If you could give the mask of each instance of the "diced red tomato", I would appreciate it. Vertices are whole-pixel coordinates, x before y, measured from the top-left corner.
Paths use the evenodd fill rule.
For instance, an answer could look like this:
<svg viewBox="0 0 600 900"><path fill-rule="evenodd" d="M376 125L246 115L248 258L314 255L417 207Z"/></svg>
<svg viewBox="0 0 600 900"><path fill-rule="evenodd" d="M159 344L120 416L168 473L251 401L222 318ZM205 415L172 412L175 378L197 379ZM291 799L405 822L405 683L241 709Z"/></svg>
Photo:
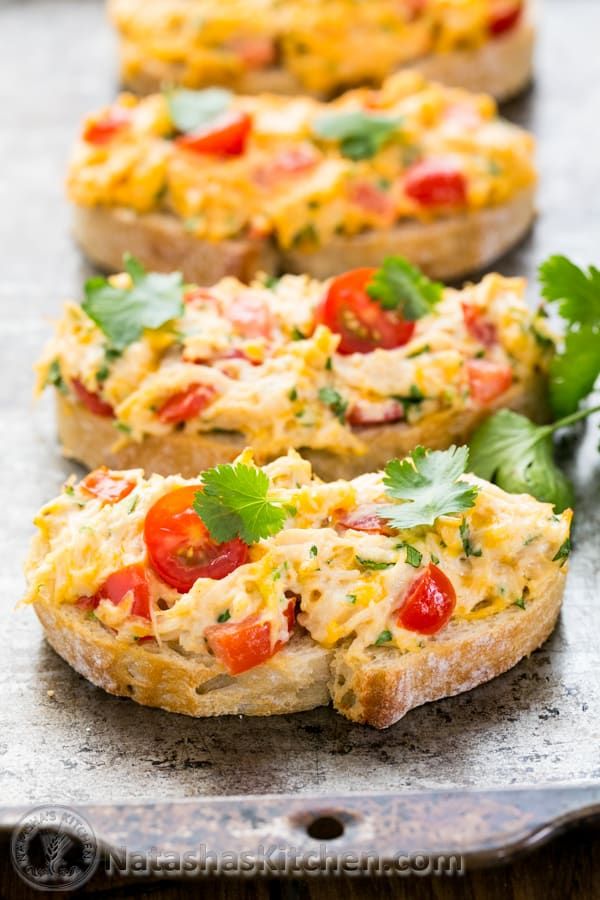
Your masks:
<svg viewBox="0 0 600 900"><path fill-rule="evenodd" d="M96 145L103 145L109 142L114 136L122 131L129 126L131 119L129 111L121 107L115 106L105 116L97 120L91 120L86 125L83 134L83 139L88 143Z"/></svg>
<svg viewBox="0 0 600 900"><path fill-rule="evenodd" d="M431 635L436 633L447 624L454 610L456 603L456 594L452 583L439 567L430 563L425 571L412 582L405 595L397 616L397 622L403 628L423 634Z"/></svg>
<svg viewBox="0 0 600 900"><path fill-rule="evenodd" d="M227 304L224 310L226 316L232 324L236 332L243 337L247 338L270 337L274 326L274 319L270 309L260 296L247 291Z"/></svg>
<svg viewBox="0 0 600 900"><path fill-rule="evenodd" d="M144 528L144 537L152 567L160 578L181 593L188 592L198 578L222 579L248 560L248 546L239 539L218 543L212 539L206 527L193 508L195 494L203 489L201 485L192 485L174 490L160 498L151 508L147 515Z"/></svg>
<svg viewBox="0 0 600 900"><path fill-rule="evenodd" d="M252 128L252 119L246 112L232 110L220 116L203 129L178 137L175 142L181 148L200 154L228 156L238 156L244 152L247 140Z"/></svg>
<svg viewBox="0 0 600 900"><path fill-rule="evenodd" d="M381 518L377 513L377 504L364 504L340 516L336 523L340 527L368 533L376 533L385 534L389 530L386 521Z"/></svg>
<svg viewBox="0 0 600 900"><path fill-rule="evenodd" d="M492 5L492 13L489 22L489 31L492 36L498 37L512 30L520 21L523 10L523 5L521 1L515 2L512 0L496 0Z"/></svg>
<svg viewBox="0 0 600 900"><path fill-rule="evenodd" d="M252 177L256 184L264 188L270 187L286 178L309 171L314 168L319 158L319 153L313 145L306 143L280 150L267 164L261 164L253 170Z"/></svg>
<svg viewBox="0 0 600 900"><path fill-rule="evenodd" d="M394 221L396 214L394 204L388 193L371 182L362 181L353 183L350 188L349 195L350 202L360 207L367 212L371 213L381 218L385 223L390 224Z"/></svg>
<svg viewBox="0 0 600 900"><path fill-rule="evenodd" d="M132 564L121 569L109 576L93 597L83 597L79 599L77 605L84 609L95 609L104 598L117 606L128 594L132 595L131 614L150 619L150 592L145 567L141 564Z"/></svg>
<svg viewBox="0 0 600 900"><path fill-rule="evenodd" d="M212 403L216 395L216 391L212 386L202 384L191 386L183 391L177 393L165 401L158 410L157 414L161 422L171 424L186 421L198 415Z"/></svg>
<svg viewBox="0 0 600 900"><path fill-rule="evenodd" d="M216 302L216 298L208 289L200 287L191 287L184 292L183 299L185 303L190 304L209 301Z"/></svg>
<svg viewBox="0 0 600 900"><path fill-rule="evenodd" d="M404 320L398 312L384 310L380 304L369 296L366 289L377 269L371 268L359 268L334 278L324 299L316 310L315 322L326 326L333 332L341 336L338 352L345 355L355 353L369 353L377 348L390 349L401 346L409 341L415 329L415 322Z"/></svg>
<svg viewBox="0 0 600 900"><path fill-rule="evenodd" d="M495 324L486 319L482 311L479 307L470 304L462 303L464 323L471 336L488 348L498 343L498 339L497 330Z"/></svg>
<svg viewBox="0 0 600 900"><path fill-rule="evenodd" d="M392 398L378 403L358 402L353 405L348 412L347 419L350 424L356 427L367 426L373 426L392 423L404 419L404 410L401 404Z"/></svg>
<svg viewBox="0 0 600 900"><path fill-rule="evenodd" d="M110 472L107 467L103 466L88 474L80 483L80 488L86 493L107 503L116 503L131 493L136 484L119 474Z"/></svg>
<svg viewBox="0 0 600 900"><path fill-rule="evenodd" d="M466 369L471 396L479 404L485 406L493 402L502 394L509 389L513 381L513 374L510 365L482 358L467 360Z"/></svg>
<svg viewBox="0 0 600 900"><path fill-rule="evenodd" d="M73 379L72 384L73 389L78 399L90 412L103 417L109 417L114 418L114 410L108 403L102 400L98 394L90 391L84 386L82 382L77 379Z"/></svg>
<svg viewBox="0 0 600 900"><path fill-rule="evenodd" d="M295 622L295 599L286 608L284 615L288 622L289 633L286 640L279 640L271 647L271 623L261 622L253 614L240 622L229 622L212 626L206 629L205 635L209 646L215 656L225 667L230 674L237 675L265 662L278 652L290 638Z"/></svg>
<svg viewBox="0 0 600 900"><path fill-rule="evenodd" d="M421 205L427 207L453 207L465 205L467 197L467 187L465 175L457 167L453 160L441 157L422 160L412 165L405 174L404 187L406 195Z"/></svg>
<svg viewBox="0 0 600 900"><path fill-rule="evenodd" d="M254 35L235 38L227 42L227 47L233 51L248 69L263 69L273 64L276 57L275 41L270 37L265 35Z"/></svg>

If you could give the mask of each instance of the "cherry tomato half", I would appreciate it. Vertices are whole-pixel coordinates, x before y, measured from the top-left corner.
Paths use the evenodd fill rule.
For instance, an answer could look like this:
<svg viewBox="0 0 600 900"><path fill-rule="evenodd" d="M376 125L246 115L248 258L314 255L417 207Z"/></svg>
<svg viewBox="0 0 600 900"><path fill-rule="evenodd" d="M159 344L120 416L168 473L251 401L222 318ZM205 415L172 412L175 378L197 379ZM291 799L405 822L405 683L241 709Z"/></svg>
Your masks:
<svg viewBox="0 0 600 900"><path fill-rule="evenodd" d="M135 483L118 474L110 472L107 467L103 466L88 474L80 483L80 489L91 496L98 498L107 503L116 503L125 497L133 490Z"/></svg>
<svg viewBox="0 0 600 900"><path fill-rule="evenodd" d="M248 546L238 538L219 544L212 539L206 527L192 507L196 493L202 490L202 485L191 485L174 490L157 500L147 514L144 529L144 537L152 567L160 578L181 593L188 592L198 578L222 579L248 560Z"/></svg>
<svg viewBox="0 0 600 900"><path fill-rule="evenodd" d="M132 564L117 571L109 576L93 597L84 597L80 598L77 605L84 609L95 609L104 598L117 605L131 592L132 596L131 614L150 619L150 592L145 567L141 564Z"/></svg>
<svg viewBox="0 0 600 900"><path fill-rule="evenodd" d="M103 145L107 143L117 134L129 125L131 120L130 113L126 110L120 107L114 107L102 118L97 120L88 122L84 128L83 139L88 143L96 145Z"/></svg>
<svg viewBox="0 0 600 900"><path fill-rule="evenodd" d="M385 534L388 530L388 523L377 514L377 504L364 504L344 514L338 519L336 524L346 529L351 529L363 532Z"/></svg>
<svg viewBox="0 0 600 900"><path fill-rule="evenodd" d="M470 392L474 400L479 404L484 406L493 402L511 386L513 379L512 369L509 365L485 359L472 359L467 361L466 368Z"/></svg>
<svg viewBox="0 0 600 900"><path fill-rule="evenodd" d="M409 341L415 329L415 322L407 321L397 312L384 310L380 304L369 296L366 289L377 269L373 268L359 268L334 278L324 299L316 310L315 321L328 327L333 332L342 336L337 352L346 355L354 353L369 353L377 348L390 349L401 346Z"/></svg>
<svg viewBox="0 0 600 900"><path fill-rule="evenodd" d="M259 622L254 614L239 622L231 622L210 626L205 633L208 644L215 656L225 667L230 674L237 675L267 661L285 645L291 636L295 622L295 609L296 601L292 600L286 609L284 614L288 622L288 638L277 642L271 647L271 624L267 622Z"/></svg>
<svg viewBox="0 0 600 900"><path fill-rule="evenodd" d="M209 385L193 385L185 390L177 393L165 401L158 410L157 414L161 422L171 424L185 421L199 415L214 399L216 395L215 389Z"/></svg>
<svg viewBox="0 0 600 900"><path fill-rule="evenodd" d="M263 69L273 64L276 57L276 49L274 41L272 37L265 35L250 35L232 39L228 42L227 47L234 52L246 67L250 69Z"/></svg>
<svg viewBox="0 0 600 900"><path fill-rule="evenodd" d="M498 37L513 29L520 21L523 10L523 5L521 1L517 2L511 2L511 0L501 0L501 3L496 3L491 15L488 25L490 34L495 37Z"/></svg>
<svg viewBox="0 0 600 900"><path fill-rule="evenodd" d="M465 176L456 166L452 160L441 158L431 158L416 163L408 169L405 175L404 185L405 193L412 199L424 207L454 206L460 206L465 204L467 197L467 188Z"/></svg>
<svg viewBox="0 0 600 900"><path fill-rule="evenodd" d="M82 382L77 379L73 379L72 384L73 389L79 401L91 412L100 416L114 418L114 411L111 405L101 399L99 395L90 391L84 386Z"/></svg>
<svg viewBox="0 0 600 900"><path fill-rule="evenodd" d="M224 113L206 127L195 132L178 137L175 142L181 148L200 154L208 154L228 156L238 156L244 152L247 139L252 127L252 118L246 113L234 110Z"/></svg>
<svg viewBox="0 0 600 900"><path fill-rule="evenodd" d="M452 583L437 565L430 563L425 571L411 583L408 589L398 612L397 621L400 626L408 630L430 635L437 633L449 620L454 610L456 603L456 594Z"/></svg>
<svg viewBox="0 0 600 900"><path fill-rule="evenodd" d="M347 416L347 421L352 425L356 427L377 426L377 425L393 423L404 419L404 410L401 404L396 400L391 398L378 403L364 402L357 402L350 409Z"/></svg>

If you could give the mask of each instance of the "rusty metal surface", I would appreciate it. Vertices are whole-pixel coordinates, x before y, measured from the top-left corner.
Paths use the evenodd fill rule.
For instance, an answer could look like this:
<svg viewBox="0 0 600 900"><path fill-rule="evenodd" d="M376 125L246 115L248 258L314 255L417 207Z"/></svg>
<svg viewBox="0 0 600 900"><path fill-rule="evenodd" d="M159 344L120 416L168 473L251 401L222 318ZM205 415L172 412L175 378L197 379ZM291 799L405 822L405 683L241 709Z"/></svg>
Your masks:
<svg viewBox="0 0 600 900"><path fill-rule="evenodd" d="M81 115L114 95L116 66L113 45L100 3L93 0L24 0L12 3L0 2L0 109L0 348L3 457L0 472L1 519L0 786L0 824L11 822L11 808L48 800L91 806L102 833L116 817L103 803L170 801L165 817L186 823L191 807L171 804L184 798L293 793L304 809L319 807L308 795L340 796L349 792L373 792L379 799L339 801L387 823L418 808L405 792L436 792L421 800L423 814L414 834L421 838L445 802L439 791L584 783L590 789L504 796L495 808L516 810L509 828L502 815L487 817L488 827L471 829L472 844L509 845L537 832L542 822L573 818L582 807L600 803L600 477L596 428L562 448L579 486L576 543L563 615L556 633L541 651L506 675L470 693L416 710L383 734L350 723L328 709L270 719L194 720L149 709L106 695L80 678L46 646L32 611L12 609L22 592L21 564L31 532L30 518L72 469L57 453L49 399L33 407L31 366L64 297L77 296L87 269L69 240L69 217L62 190L66 154ZM530 239L500 265L503 273L531 275L548 252L564 251L583 263L599 260L600 226L597 165L600 158L600 59L596 45L600 24L600 7L595 0L547 0L543 9L536 89L507 108L507 114L532 128L539 139L543 178L538 225ZM289 801L272 798L261 803L245 796L244 808L262 810L267 817L288 814ZM482 810L482 798L462 793L461 810ZM137 836L146 832L133 812L124 816ZM455 834L457 815L447 814L445 837Z"/></svg>

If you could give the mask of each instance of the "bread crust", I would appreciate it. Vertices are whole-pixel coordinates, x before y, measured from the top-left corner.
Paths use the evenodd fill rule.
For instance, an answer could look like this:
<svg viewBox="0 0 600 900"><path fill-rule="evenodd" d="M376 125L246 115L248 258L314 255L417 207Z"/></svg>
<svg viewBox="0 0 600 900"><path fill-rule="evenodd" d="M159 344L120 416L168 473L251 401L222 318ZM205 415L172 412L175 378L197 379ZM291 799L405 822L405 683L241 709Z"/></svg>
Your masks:
<svg viewBox="0 0 600 900"><path fill-rule="evenodd" d="M186 477L195 477L206 468L235 459L250 441L243 435L206 432L174 431L169 436L146 436L142 442L131 442L113 449L118 437L113 425L113 420L95 415L69 397L57 392L57 417L59 438L63 454L93 469L103 464L118 470L137 467L164 475L179 473ZM459 412L444 410L413 425L403 423L354 429L367 448L366 454L345 456L326 451L314 451L298 448L311 462L317 474L325 480L350 479L365 472L380 470L391 458L404 456L419 444L435 449L443 449L454 443L466 443L478 425L496 409L506 407L523 413L537 421L546 421L547 415L546 379L539 373L532 372L530 379L511 388L489 407ZM255 452L256 463L261 464L269 460Z"/></svg>
<svg viewBox="0 0 600 900"><path fill-rule="evenodd" d="M437 699L467 691L507 671L544 642L554 628L559 613L564 586L564 572L561 568L549 576L543 596L529 599L525 610L513 606L491 618L452 624L422 650L403 654L396 650L372 648L368 661L351 659L345 649L327 650L316 643L306 634L298 635L268 662L235 678L223 674L212 657L185 656L169 647L118 641L110 632L75 606L35 603L35 609L51 646L82 676L112 694L129 697L138 703L192 716L239 714L262 716L295 712L328 704L331 698L336 709L350 720L383 729L396 722L412 708Z"/></svg>
<svg viewBox="0 0 600 900"><path fill-rule="evenodd" d="M489 93L500 101L506 101L521 92L531 81L535 33L530 20L527 15L520 25L505 35L487 42L481 47L474 50L459 50L441 54L433 54L411 62L410 67L420 71L429 79L473 91ZM298 93L311 93L287 70L279 66L266 69L248 71L232 86L240 93L251 94L269 92L290 95ZM124 80L124 87L138 94L155 93L166 83L182 83L183 68L176 63L169 63L146 57L142 66ZM128 41L121 41L122 70L127 69Z"/></svg>
<svg viewBox="0 0 600 900"><path fill-rule="evenodd" d="M278 251L268 239L243 238L213 243L191 236L177 217L161 213L140 214L125 208L74 206L74 237L86 255L100 268L112 272L121 270L124 252L130 252L150 270L164 272L181 270L187 281L209 286L229 274L247 282L259 271L274 274L278 271L307 274L321 280L354 268L359 260L362 266L379 266L389 255L403 255L432 278L451 281L486 267L520 241L531 227L535 214L535 188L531 186L519 192L507 204L449 216L435 221L402 223L388 230L371 230L348 238L336 237L325 246L314 250L296 250Z"/></svg>
<svg viewBox="0 0 600 900"><path fill-rule="evenodd" d="M544 643L554 629L560 610L564 588L564 571L560 569L548 578L543 595L527 602L525 610L514 605L489 619L481 619L466 623L451 623L425 650L400 656L396 650L373 649L369 663L359 665L339 651L332 660L331 692L334 706L349 719L383 729L399 720L411 709L424 703L465 692L507 671Z"/></svg>

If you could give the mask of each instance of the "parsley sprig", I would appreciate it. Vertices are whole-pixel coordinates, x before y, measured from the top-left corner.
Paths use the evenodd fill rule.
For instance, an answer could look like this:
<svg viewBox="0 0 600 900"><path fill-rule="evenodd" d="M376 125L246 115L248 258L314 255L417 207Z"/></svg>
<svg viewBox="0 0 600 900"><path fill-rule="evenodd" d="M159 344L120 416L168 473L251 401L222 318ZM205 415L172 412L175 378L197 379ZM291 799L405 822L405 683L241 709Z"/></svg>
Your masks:
<svg viewBox="0 0 600 900"><path fill-rule="evenodd" d="M586 273L563 255L551 257L539 267L539 275L542 293L548 302L557 304L559 313L566 324L563 346L551 363L550 378L550 398L556 416L565 416L577 410L579 404L592 390L600 374L600 271L591 265Z"/></svg>
<svg viewBox="0 0 600 900"><path fill-rule="evenodd" d="M179 89L168 91L166 95L170 118L173 124L179 132L188 133L208 124L228 109L233 97L232 93L224 88L213 87L202 90Z"/></svg>
<svg viewBox="0 0 600 900"><path fill-rule="evenodd" d="M549 303L555 304L565 323L564 339L550 366L550 400L555 414L562 417L550 425L538 426L524 416L508 410L499 411L480 426L471 441L471 468L478 475L494 482L510 493L528 493L542 501L552 503L559 512L574 504L574 492L570 481L554 461L553 433L600 411L599 406L578 410L580 402L592 391L600 373L600 271L591 265L586 273L564 256L552 256L540 266L539 275L543 295Z"/></svg>
<svg viewBox="0 0 600 900"><path fill-rule="evenodd" d="M269 498L270 483L268 477L261 469L240 463L220 465L206 471L202 475L203 490L196 493L194 501L194 510L205 524L215 541L223 542L239 538L249 545L278 533L282 528L291 511L281 502Z"/></svg>
<svg viewBox="0 0 600 900"><path fill-rule="evenodd" d="M419 445L405 460L392 460L385 468L384 483L388 497L406 502L399 504L383 505L377 509L378 515L387 520L394 528L405 529L426 525L433 525L439 516L450 515L468 510L474 506L478 491L477 487L459 479L466 471L469 454L468 448L453 446L445 451L429 451Z"/></svg>
<svg viewBox="0 0 600 900"><path fill-rule="evenodd" d="M394 256L386 259L383 264L375 273L367 288L368 295L379 302L383 309L400 312L405 320L414 321L430 313L442 297L443 285L428 278L419 270L402 257Z"/></svg>
<svg viewBox="0 0 600 900"><path fill-rule="evenodd" d="M90 278L85 285L85 299L82 304L83 310L106 335L113 350L121 351L130 344L139 339L144 329L156 329L183 315L183 279L181 273L175 272L169 274L147 273L142 265L128 253L124 259L124 266L132 281L132 286L127 288L117 287L101 276Z"/></svg>
<svg viewBox="0 0 600 900"><path fill-rule="evenodd" d="M339 148L342 155L355 161L371 158L377 154L380 150L402 126L403 120L398 117L394 119L373 115L360 110L355 110L320 117L313 122L312 129L314 134L319 138L339 142Z"/></svg>

